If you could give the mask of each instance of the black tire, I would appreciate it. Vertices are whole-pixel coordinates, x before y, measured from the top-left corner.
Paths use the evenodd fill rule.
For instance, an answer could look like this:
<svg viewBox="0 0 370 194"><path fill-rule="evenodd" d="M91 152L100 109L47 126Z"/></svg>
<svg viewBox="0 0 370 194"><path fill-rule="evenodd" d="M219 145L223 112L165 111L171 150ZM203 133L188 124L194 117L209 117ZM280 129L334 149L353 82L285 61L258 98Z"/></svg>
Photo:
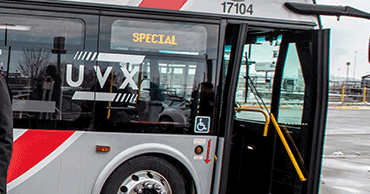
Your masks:
<svg viewBox="0 0 370 194"><path fill-rule="evenodd" d="M175 166L166 160L160 157L152 156L139 156L128 161L119 166L109 177L105 183L102 189L101 194L118 194L116 193L128 194L136 189L141 189L143 193L151 194L152 193L160 193L160 191L166 191L167 194L186 194L186 182L179 169ZM153 188L154 184L156 185L156 189ZM148 184L144 187L146 181ZM157 189L159 185L161 189Z"/></svg>

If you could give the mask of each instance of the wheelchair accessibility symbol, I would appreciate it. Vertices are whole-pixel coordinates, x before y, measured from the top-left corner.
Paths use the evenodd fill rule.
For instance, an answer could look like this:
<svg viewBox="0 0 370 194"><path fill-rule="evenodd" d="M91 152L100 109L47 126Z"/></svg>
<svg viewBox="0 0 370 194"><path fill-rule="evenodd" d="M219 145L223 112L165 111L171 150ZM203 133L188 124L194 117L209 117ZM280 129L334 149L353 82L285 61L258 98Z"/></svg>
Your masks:
<svg viewBox="0 0 370 194"><path fill-rule="evenodd" d="M197 133L209 133L210 121L210 117L198 116L195 118L196 120L194 128L194 132Z"/></svg>

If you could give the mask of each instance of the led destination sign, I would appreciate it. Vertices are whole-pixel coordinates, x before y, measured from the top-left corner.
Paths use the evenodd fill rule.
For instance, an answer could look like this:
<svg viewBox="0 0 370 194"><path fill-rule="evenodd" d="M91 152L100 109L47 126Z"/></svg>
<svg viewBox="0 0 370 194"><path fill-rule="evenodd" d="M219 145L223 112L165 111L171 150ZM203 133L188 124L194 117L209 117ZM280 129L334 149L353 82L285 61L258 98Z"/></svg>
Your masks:
<svg viewBox="0 0 370 194"><path fill-rule="evenodd" d="M142 51L149 52L171 53L180 54L202 55L206 54L207 46L207 31L204 26L197 24L190 24L167 22L129 21L117 20L112 24L111 41L111 49L120 50Z"/></svg>
<svg viewBox="0 0 370 194"><path fill-rule="evenodd" d="M162 44L166 44L177 45L176 40L175 42L176 36L174 35L170 36L172 35L156 34L152 34L138 33L134 33L133 36L134 37L133 41L136 42L144 42L145 40L145 43Z"/></svg>

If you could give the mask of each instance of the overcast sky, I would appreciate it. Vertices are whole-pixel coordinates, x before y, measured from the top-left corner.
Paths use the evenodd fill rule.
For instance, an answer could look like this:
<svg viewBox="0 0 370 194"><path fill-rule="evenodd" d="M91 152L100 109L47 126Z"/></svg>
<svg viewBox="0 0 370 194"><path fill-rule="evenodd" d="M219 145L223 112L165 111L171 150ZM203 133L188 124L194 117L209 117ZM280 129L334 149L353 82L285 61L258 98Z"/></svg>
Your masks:
<svg viewBox="0 0 370 194"><path fill-rule="evenodd" d="M322 23L325 28L331 28L330 57L330 71L331 77L336 76L346 77L347 73L347 67L346 63L350 61L349 72L349 77L351 80L354 75L357 80L358 79L365 75L370 74L370 64L368 61L368 48L370 32L370 20L350 17L340 17L340 21L337 21L337 17L331 16L322 16ZM338 5L349 6L370 13L370 5L369 0L355 0L351 1L345 0L316 0L318 4ZM358 54L355 54L356 50Z"/></svg>

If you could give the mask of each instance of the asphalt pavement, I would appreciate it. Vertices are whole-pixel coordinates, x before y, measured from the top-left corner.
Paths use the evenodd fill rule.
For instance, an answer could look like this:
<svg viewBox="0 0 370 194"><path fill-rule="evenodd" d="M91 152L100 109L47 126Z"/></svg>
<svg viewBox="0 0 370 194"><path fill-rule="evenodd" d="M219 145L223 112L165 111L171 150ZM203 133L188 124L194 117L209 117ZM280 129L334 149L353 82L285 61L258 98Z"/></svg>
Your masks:
<svg viewBox="0 0 370 194"><path fill-rule="evenodd" d="M331 106L328 111L328 113L324 151L320 189L320 194L370 194L370 108L366 106L335 107Z"/></svg>

